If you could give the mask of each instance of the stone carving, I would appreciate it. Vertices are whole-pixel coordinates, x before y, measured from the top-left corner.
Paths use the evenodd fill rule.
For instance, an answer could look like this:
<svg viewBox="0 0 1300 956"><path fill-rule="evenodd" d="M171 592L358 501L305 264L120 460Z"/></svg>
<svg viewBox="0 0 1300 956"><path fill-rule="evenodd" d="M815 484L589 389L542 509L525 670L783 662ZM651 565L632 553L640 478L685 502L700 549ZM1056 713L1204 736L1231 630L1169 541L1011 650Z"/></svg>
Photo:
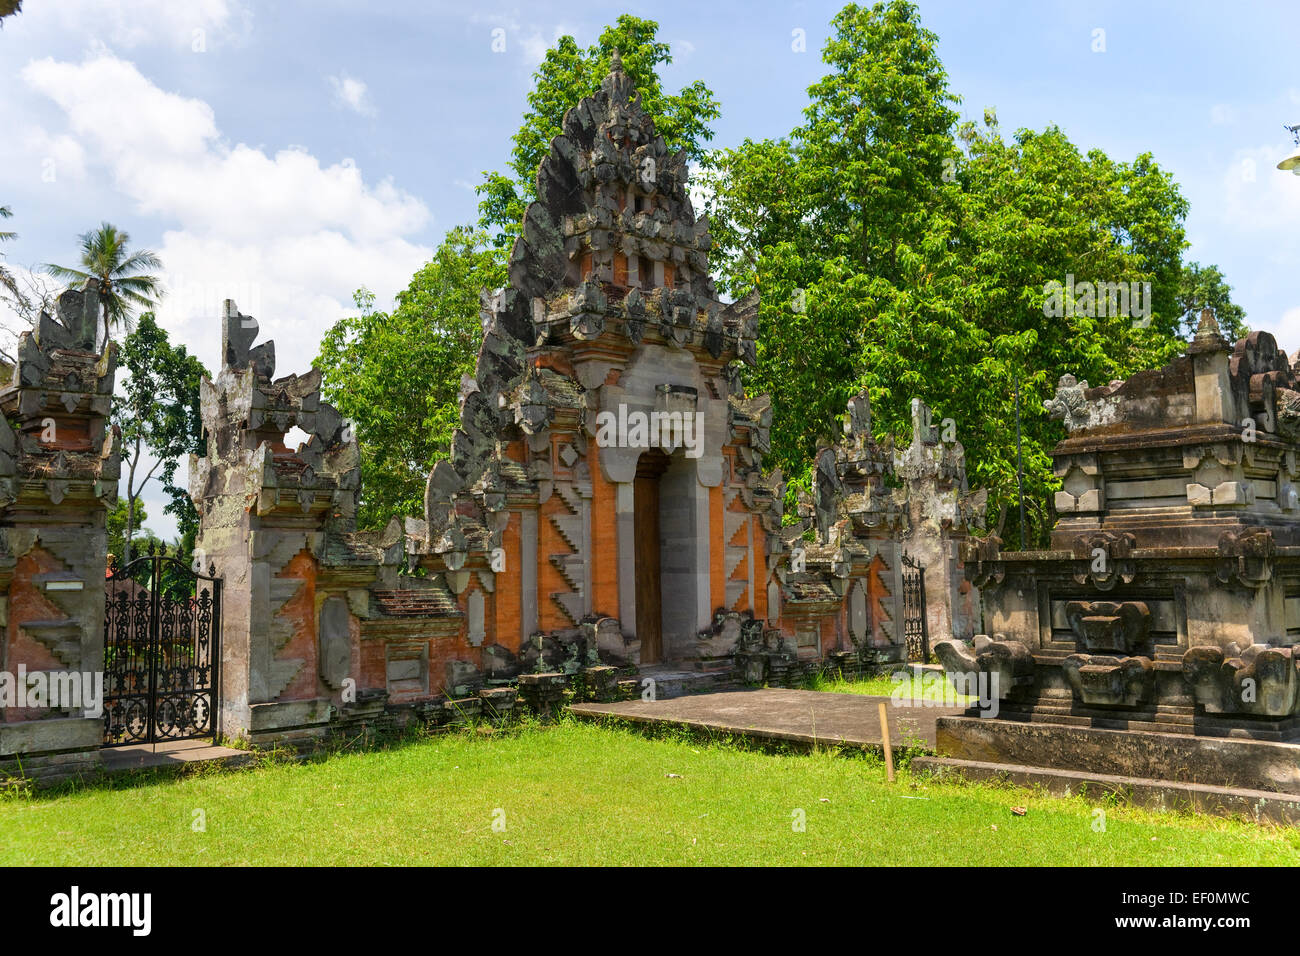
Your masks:
<svg viewBox="0 0 1300 956"><path fill-rule="evenodd" d="M1272 569L1276 546L1271 530L1260 527L1225 532L1219 540L1218 549L1220 557L1216 569L1217 578L1222 583L1256 590L1267 585L1272 580Z"/></svg>
<svg viewBox="0 0 1300 956"><path fill-rule="evenodd" d="M1089 387L1087 381L1079 382L1073 375L1065 374L1060 377L1055 395L1052 399L1044 401L1043 405L1050 418L1062 420L1067 432L1088 426L1091 420L1085 393Z"/></svg>
<svg viewBox="0 0 1300 956"><path fill-rule="evenodd" d="M962 557L968 579L982 591L995 589L1001 586L1005 577L1005 564L1001 559L1001 549L1002 540L995 532L985 537L969 537L962 545Z"/></svg>
<svg viewBox="0 0 1300 956"><path fill-rule="evenodd" d="M1141 601L1111 602L1095 601L1091 602L1076 601L1066 604L1066 614L1077 643L1089 652L1112 652L1124 655L1137 654L1148 646L1151 620L1148 606Z"/></svg>
<svg viewBox="0 0 1300 956"><path fill-rule="evenodd" d="M1019 688L1032 684L1035 664L1029 649L1020 641L990 640L984 635L977 635L972 644L950 639L937 641L933 648L945 671L958 687L969 686L970 676L981 672L990 674L990 691L995 689L1000 700L1009 697Z"/></svg>
<svg viewBox="0 0 1300 956"><path fill-rule="evenodd" d="M1074 580L1081 585L1089 585L1103 591L1110 591L1120 584L1128 585L1136 578L1137 566L1131 556L1137 541L1132 533L1099 531L1076 537L1072 549L1076 559L1073 569Z"/></svg>
<svg viewBox="0 0 1300 956"><path fill-rule="evenodd" d="M1083 654L1075 654L1067 657L1062 664L1062 669L1076 699L1093 706L1136 707L1150 698L1154 682L1154 666L1148 657L1134 656L1123 657Z"/></svg>
<svg viewBox="0 0 1300 956"><path fill-rule="evenodd" d="M1182 670L1200 705L1210 714L1249 714L1276 718L1295 714L1300 700L1300 681L1297 677L1297 660L1293 648L1252 644L1237 655L1235 645L1226 650L1215 646L1198 646L1190 648L1183 657Z"/></svg>

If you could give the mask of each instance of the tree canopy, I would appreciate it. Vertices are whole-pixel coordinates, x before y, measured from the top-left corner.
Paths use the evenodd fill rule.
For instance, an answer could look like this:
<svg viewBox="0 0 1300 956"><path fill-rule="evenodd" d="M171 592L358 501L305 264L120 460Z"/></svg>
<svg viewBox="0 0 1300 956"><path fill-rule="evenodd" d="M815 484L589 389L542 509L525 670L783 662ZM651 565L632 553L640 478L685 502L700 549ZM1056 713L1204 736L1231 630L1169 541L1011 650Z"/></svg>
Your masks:
<svg viewBox="0 0 1300 956"><path fill-rule="evenodd" d="M362 501L358 520L362 527L382 527L392 516L422 512L424 486L434 461L449 456L451 438L459 422L458 392L462 375L472 372L482 335L479 317L479 290L499 288L505 281L504 255L479 231L460 226L449 233L432 258L412 279L391 311L373 311L373 295L363 288L355 296L360 315L339 320L327 331L314 364L323 374L322 395L354 423L361 454Z"/></svg>
<svg viewBox="0 0 1300 956"><path fill-rule="evenodd" d="M494 232L493 239L500 246L518 233L526 205L535 198L535 181L538 168L550 148L551 140L562 132L563 115L585 97L596 94L609 71L615 49L619 52L623 70L634 82L647 112L654 117L657 131L672 151L684 150L689 160L700 161L714 132L709 124L722 114L712 91L701 81L694 81L675 94L664 92L658 68L673 61L669 45L657 39L658 23L623 13L589 48L581 49L572 36L561 36L548 51L534 75L535 86L527 96L528 110L524 113L522 125L512 138L513 147L507 166L511 174L484 172L485 181L476 189L480 196L481 227Z"/></svg>
<svg viewBox="0 0 1300 956"><path fill-rule="evenodd" d="M55 278L79 289L89 278L99 279L104 324L105 341L109 340L113 326L123 326L129 333L137 310L151 308L161 296L161 279L152 271L161 269L161 260L150 250L129 251L130 235L105 221L98 229L88 231L79 237L81 252L77 267L45 264L45 271Z"/></svg>
<svg viewBox="0 0 1300 956"><path fill-rule="evenodd" d="M132 558L134 534L144 519L139 500L147 483L156 476L171 500L164 510L176 517L184 552L189 553L198 529L198 516L187 491L174 483L181 456L204 451L200 405L200 382L207 373L200 361L183 346L170 344L167 332L158 325L153 312L145 312L121 344L120 363L127 376L119 386L119 394L113 403L112 418L122 433L122 454L126 469L125 512L120 555L123 565ZM146 454L154 458L153 464L145 469Z"/></svg>
<svg viewBox="0 0 1300 956"><path fill-rule="evenodd" d="M748 374L753 388L774 396L773 457L797 487L804 485L818 439L835 437L846 400L861 388L870 390L878 430L906 434L912 397L922 398L940 418L952 418L966 451L970 483L988 488L994 509L1014 501L1016 464L1014 395L1021 387L1026 491L1033 517L1031 541L1041 541L1052 521L1045 504L1054 485L1049 452L1063 432L1040 409L1063 372L1101 383L1162 363L1181 348L1179 337L1189 312L1209 303L1242 320L1215 268L1183 267L1185 202L1177 185L1148 153L1120 163L1096 149L1083 154L1057 126L1004 136L991 109L981 123L960 123L934 34L924 28L914 4L895 0L868 8L850 4L836 15L823 57L830 71L809 88L803 123L782 139L746 142L711 154L704 175L720 285L735 296L757 285L762 296L758 368ZM1077 293L1056 310L1048 302L1053 282ZM1110 298L1082 295L1085 283L1110 287Z"/></svg>

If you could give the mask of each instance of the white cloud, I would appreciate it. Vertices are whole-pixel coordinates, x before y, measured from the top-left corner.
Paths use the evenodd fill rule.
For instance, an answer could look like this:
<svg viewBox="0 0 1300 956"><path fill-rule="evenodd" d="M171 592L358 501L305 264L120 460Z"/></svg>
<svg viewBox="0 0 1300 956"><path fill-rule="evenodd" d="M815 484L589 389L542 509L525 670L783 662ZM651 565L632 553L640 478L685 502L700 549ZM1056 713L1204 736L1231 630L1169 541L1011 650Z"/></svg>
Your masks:
<svg viewBox="0 0 1300 956"><path fill-rule="evenodd" d="M208 47L245 38L252 28L252 10L243 0L119 0L111 4L99 0L60 0L56 3L28 4L21 15L23 26L38 29L46 27L71 35L83 34L89 39L123 48L157 45L177 47L195 52L205 52Z"/></svg>
<svg viewBox="0 0 1300 956"><path fill-rule="evenodd" d="M327 165L303 148L284 148L270 155L260 148L225 142L209 104L159 88L129 62L104 51L77 64L44 59L27 65L22 80L62 108L70 134L54 133L51 143L74 142L84 147L84 166L105 169L118 192L132 200L140 213L158 218L163 241L154 248L164 263L168 293L157 312L164 326L215 371L219 352L221 299L234 298L242 311L258 318L264 339L276 338L280 375L307 368L325 329L352 308L351 292L363 284L376 292L381 305L406 284L431 251L407 238L428 223L426 205L388 181L368 182L351 159ZM137 233L133 245L147 245Z"/></svg>
<svg viewBox="0 0 1300 956"><path fill-rule="evenodd" d="M80 181L85 179L85 151L79 142L67 135L52 135L40 127L31 127L24 133L23 142L27 157L34 163L33 174L38 170L44 182Z"/></svg>
<svg viewBox="0 0 1300 956"><path fill-rule="evenodd" d="M1286 343L1300 342L1300 305L1286 310L1277 322L1267 326L1273 333L1278 342L1285 348ZM1300 355L1300 351L1294 354Z"/></svg>
<svg viewBox="0 0 1300 956"><path fill-rule="evenodd" d="M578 35L574 29L558 24L549 32L536 25L523 25L516 11L508 14L491 13L483 14L475 12L470 14L467 22L485 27L484 46L496 54L508 56L521 51L523 64L530 71L542 62L548 49L564 35Z"/></svg>
<svg viewBox="0 0 1300 956"><path fill-rule="evenodd" d="M359 114L366 116L374 116L376 112L368 97L368 91L366 83L344 72L337 76L327 77L333 90L336 103Z"/></svg>

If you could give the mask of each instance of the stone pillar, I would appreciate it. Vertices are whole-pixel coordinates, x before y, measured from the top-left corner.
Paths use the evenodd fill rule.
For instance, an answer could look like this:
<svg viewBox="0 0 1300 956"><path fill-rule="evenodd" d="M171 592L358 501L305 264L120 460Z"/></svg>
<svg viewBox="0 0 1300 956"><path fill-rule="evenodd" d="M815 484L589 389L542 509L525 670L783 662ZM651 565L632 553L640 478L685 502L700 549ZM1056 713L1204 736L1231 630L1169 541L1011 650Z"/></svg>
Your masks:
<svg viewBox="0 0 1300 956"><path fill-rule="evenodd" d="M8 694L0 688L0 772L21 772L44 782L53 782L92 769L99 763L104 731L102 711L106 556L105 511L116 499L120 460L118 434L109 425L116 356L112 342L99 354L94 346L101 313L98 283L91 279L82 291L67 291L58 298L57 319L42 312L35 329L20 336L11 381L0 390L0 616L0 669L6 673ZM32 677L44 692L35 700L27 683Z"/></svg>
<svg viewBox="0 0 1300 956"><path fill-rule="evenodd" d="M332 406L320 400L318 370L272 381L275 363L273 341L252 348L258 324L226 300L223 330L223 365L215 381L204 380L201 388L202 412L208 443L207 456L190 458L190 492L201 517L195 555L214 564L224 580L219 701L222 733L255 739L294 739L324 727L330 718L330 689L319 681L321 651L317 623L318 573L324 560L330 531L353 531L359 485L359 457L355 438ZM286 432L296 425L311 437L300 449L288 449L283 442Z"/></svg>

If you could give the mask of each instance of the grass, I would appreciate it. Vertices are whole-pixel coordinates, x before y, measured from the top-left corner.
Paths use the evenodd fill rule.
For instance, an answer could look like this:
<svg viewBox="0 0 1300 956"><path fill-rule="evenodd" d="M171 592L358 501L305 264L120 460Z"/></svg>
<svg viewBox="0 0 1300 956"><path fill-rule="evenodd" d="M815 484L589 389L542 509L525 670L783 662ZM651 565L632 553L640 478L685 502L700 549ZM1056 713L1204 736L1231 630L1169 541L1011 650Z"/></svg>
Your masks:
<svg viewBox="0 0 1300 956"><path fill-rule="evenodd" d="M859 679L847 679L840 675L828 676L822 673L815 674L804 685L805 690L878 696L898 696L910 699L920 699L964 705L978 702L976 697L958 694L946 677L935 671L916 673L908 667L895 672L898 681L893 675ZM922 673L935 676L922 677Z"/></svg>
<svg viewBox="0 0 1300 956"><path fill-rule="evenodd" d="M901 777L892 787L874 757L764 752L664 731L654 738L624 728L565 721L550 727L527 726L507 733L460 732L365 753L344 753L306 764L273 763L238 771L206 771L183 777L116 778L59 794L0 799L0 865L79 865L704 864L1131 865L1295 865L1300 863L1300 831L1105 805L1105 832L1097 830L1093 804L1082 798L1056 799L1017 789ZM800 810L807 829L795 831Z"/></svg>

